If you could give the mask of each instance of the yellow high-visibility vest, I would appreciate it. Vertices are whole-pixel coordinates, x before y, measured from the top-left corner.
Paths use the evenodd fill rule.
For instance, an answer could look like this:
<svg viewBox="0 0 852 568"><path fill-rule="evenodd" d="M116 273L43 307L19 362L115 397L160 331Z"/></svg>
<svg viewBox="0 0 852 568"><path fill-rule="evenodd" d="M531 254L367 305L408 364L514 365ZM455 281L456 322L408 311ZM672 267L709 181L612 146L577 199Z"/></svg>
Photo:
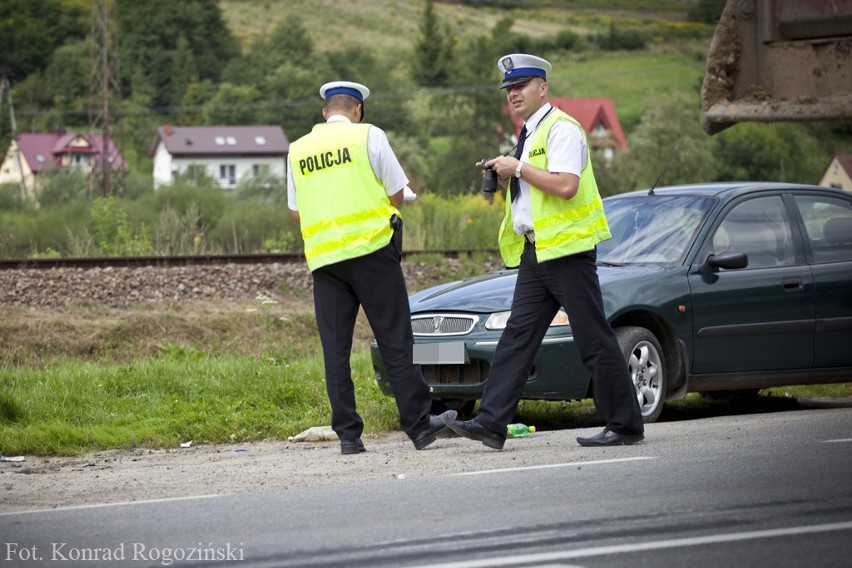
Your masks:
<svg viewBox="0 0 852 568"><path fill-rule="evenodd" d="M586 164L581 173L577 194L569 200L546 194L531 185L530 190L536 258L541 262L593 249L597 243L611 237L592 168L591 154L589 150ZM574 122L582 129L577 121L559 109L555 108L546 116L532 134L529 142L526 162L538 168L547 169L547 140L550 129L557 121L564 120ZM506 266L513 267L519 265L524 246L525 237L514 232L511 211L511 201L506 199L506 214L501 224L498 239L501 256Z"/></svg>
<svg viewBox="0 0 852 568"><path fill-rule="evenodd" d="M369 254L387 245L392 237L390 218L399 212L391 203L380 180L376 177L369 160L367 145L367 135L370 125L344 122L316 124L311 132L290 145L290 159L306 259L311 271L326 265Z"/></svg>

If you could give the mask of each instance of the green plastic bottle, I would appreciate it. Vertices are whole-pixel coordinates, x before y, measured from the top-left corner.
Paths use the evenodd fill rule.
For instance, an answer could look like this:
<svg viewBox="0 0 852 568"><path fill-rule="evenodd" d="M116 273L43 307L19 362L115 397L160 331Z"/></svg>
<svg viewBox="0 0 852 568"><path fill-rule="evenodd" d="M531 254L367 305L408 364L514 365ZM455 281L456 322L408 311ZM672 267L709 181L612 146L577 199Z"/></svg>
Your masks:
<svg viewBox="0 0 852 568"><path fill-rule="evenodd" d="M526 425L521 423L515 423L507 425L507 437L523 437L535 432L535 427Z"/></svg>

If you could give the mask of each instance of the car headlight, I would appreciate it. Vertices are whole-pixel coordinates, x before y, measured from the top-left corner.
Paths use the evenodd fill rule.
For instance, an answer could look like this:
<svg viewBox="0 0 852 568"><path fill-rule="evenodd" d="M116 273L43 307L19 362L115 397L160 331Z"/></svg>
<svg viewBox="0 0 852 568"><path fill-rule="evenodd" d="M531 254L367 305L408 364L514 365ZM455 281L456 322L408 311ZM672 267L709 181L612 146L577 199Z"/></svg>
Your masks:
<svg viewBox="0 0 852 568"><path fill-rule="evenodd" d="M485 322L485 328L489 330L501 330L505 329L508 320L511 314L511 311L492 313ZM550 324L551 327L560 326L566 326L570 323L566 312L560 309Z"/></svg>

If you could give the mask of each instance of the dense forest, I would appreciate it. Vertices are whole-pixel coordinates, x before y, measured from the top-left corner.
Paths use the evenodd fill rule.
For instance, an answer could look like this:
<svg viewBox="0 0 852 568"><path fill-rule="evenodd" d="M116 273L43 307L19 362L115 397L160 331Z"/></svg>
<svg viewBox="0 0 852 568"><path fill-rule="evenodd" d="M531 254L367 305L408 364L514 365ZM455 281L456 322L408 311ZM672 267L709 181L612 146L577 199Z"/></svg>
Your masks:
<svg viewBox="0 0 852 568"><path fill-rule="evenodd" d="M112 101L114 133L130 166L129 175L115 180L110 202L100 204L91 182L62 174L44 186L38 208L20 201L16 188L0 186L0 256L114 254L198 251L200 234L206 251L292 250L299 248L292 224L283 216L284 181L261 186L246 182L234 194L220 195L211 183L192 186L182 181L155 196L151 188L151 160L146 152L159 125L280 124L291 141L306 133L320 117L319 84L341 78L367 83L373 92L367 104L367 119L386 130L418 193L451 202L420 201L423 206L456 211L478 193L479 175L472 163L499 150L498 125L509 128L502 92L497 90L497 57L510 52L534 52L555 62L553 85L571 90L557 96L614 97L630 147L609 163L593 156L602 192L612 194L652 184L679 141L685 141L663 180L665 184L732 179L771 179L815 183L835 152L847 151L852 127L849 123L780 124L742 124L710 138L700 129L699 118L703 58L725 0L613 1L604 8L589 0L495 0L337 3L324 0L111 0L108 25L116 47ZM8 100L14 101L18 131L88 130L93 80L93 0L4 0L0 5L0 70L11 82L11 97L0 101L0 147L5 153L11 134ZM335 17L346 19L347 31L334 33ZM658 65L675 69L667 76Z"/></svg>

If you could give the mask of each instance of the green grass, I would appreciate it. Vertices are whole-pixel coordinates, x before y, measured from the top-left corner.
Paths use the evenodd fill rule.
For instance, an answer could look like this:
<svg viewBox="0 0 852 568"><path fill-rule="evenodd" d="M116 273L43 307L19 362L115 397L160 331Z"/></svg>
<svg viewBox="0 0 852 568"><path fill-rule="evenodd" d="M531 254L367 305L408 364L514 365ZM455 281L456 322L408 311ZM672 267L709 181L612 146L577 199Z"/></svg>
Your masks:
<svg viewBox="0 0 852 568"><path fill-rule="evenodd" d="M172 354L127 365L114 365L66 360L44 368L0 368L0 450L4 455L27 454L69 455L96 449L144 447L177 447L181 442L210 443L245 442L269 439L285 439L309 427L330 424L330 412L324 385L321 356L283 362L274 358L227 356L218 357L196 356L189 352L184 354ZM382 395L376 385L367 350L363 349L353 354L352 365L359 411L366 423L365 434L388 431L399 427L394 399Z"/></svg>
<svg viewBox="0 0 852 568"><path fill-rule="evenodd" d="M646 109L655 98L675 92L691 92L695 94L696 107L700 106L699 86L705 72L705 62L696 55L673 48L660 47L648 51L609 53L581 53L553 61L555 68L550 81L550 94L554 97L603 97L613 99L622 126L627 132L638 123Z"/></svg>
<svg viewBox="0 0 852 568"><path fill-rule="evenodd" d="M267 357L225 355L214 358L193 350L171 349L162 356L148 358L137 363L117 365L67 359L42 367L0 367L0 453L7 455L33 454L48 455L73 455L95 450L138 447L169 448L190 440L199 444L234 443L267 440L282 440L312 426L330 424L330 412L323 379L322 360L319 355L284 361L272 355ZM759 397L689 395L685 400L668 402L664 417L695 417L721 412L783 409L774 401L785 401L790 409L799 398L852 398L852 383L785 387L762 390ZM367 349L362 347L353 352L352 365L359 411L365 422L365 436L400 429L394 400L382 394L375 382ZM571 402L547 401L521 401L515 420L545 430L566 427L588 427L600 425L591 399Z"/></svg>

